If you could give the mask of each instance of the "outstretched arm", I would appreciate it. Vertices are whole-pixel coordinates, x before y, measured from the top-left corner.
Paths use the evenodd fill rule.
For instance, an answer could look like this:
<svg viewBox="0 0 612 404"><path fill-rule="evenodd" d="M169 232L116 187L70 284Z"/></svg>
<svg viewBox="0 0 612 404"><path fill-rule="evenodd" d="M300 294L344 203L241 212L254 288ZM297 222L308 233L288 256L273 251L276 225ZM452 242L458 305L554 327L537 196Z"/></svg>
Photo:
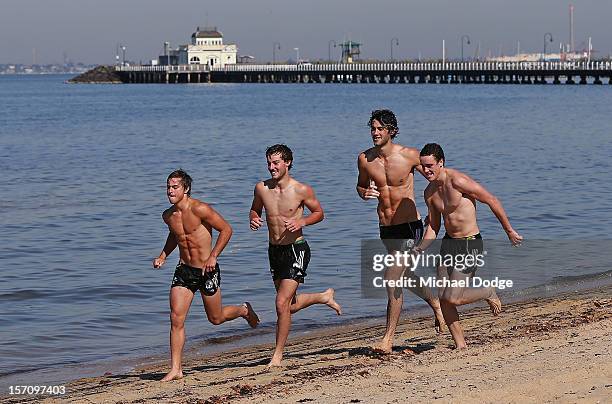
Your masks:
<svg viewBox="0 0 612 404"><path fill-rule="evenodd" d="M164 246L161 252L158 257L153 260L153 266L156 270L159 268L165 263L166 259L177 246L178 244L176 239L173 233L169 232Z"/></svg>
<svg viewBox="0 0 612 404"><path fill-rule="evenodd" d="M453 179L453 187L461 192L466 194L478 201L487 205L496 217L502 226L512 244L518 247L523 239L512 227L504 209L500 201L491 193L478 183L466 175L460 175Z"/></svg>
<svg viewBox="0 0 612 404"><path fill-rule="evenodd" d="M213 271L217 263L217 258L226 246L230 239L233 232L232 228L227 221L209 205L202 203L196 210L198 215L202 221L211 225L211 227L219 232L214 246L204 266L205 271Z"/></svg>

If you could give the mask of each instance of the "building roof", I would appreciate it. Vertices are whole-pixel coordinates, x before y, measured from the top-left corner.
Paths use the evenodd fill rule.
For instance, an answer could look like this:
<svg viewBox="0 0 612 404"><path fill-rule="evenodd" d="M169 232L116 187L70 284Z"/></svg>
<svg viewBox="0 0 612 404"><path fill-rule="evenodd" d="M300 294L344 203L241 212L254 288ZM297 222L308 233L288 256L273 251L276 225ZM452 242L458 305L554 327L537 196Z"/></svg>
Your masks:
<svg viewBox="0 0 612 404"><path fill-rule="evenodd" d="M222 32L218 31L216 27L205 27L205 28L201 30L198 26L196 30L197 31L192 34L192 38L221 38L223 37Z"/></svg>

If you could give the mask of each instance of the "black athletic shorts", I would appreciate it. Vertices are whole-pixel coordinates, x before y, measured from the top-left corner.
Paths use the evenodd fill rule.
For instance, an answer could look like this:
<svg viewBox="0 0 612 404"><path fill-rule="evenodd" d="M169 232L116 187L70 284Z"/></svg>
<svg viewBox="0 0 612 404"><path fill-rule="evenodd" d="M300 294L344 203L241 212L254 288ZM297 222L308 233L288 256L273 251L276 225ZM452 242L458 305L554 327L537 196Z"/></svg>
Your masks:
<svg viewBox="0 0 612 404"><path fill-rule="evenodd" d="M447 267L448 274L450 275L453 269L466 274L474 273L479 267L475 265L469 267L460 263L465 261L465 256L471 255L474 256L483 254L484 248L482 237L480 233L477 234L472 236L457 238L453 238L446 234L442 240L440 251L440 255L443 262L447 259L447 256L451 256L455 265L451 267Z"/></svg>
<svg viewBox="0 0 612 404"><path fill-rule="evenodd" d="M274 281L281 279L291 279L303 284L306 272L311 256L309 245L304 238L291 244L285 245L277 245L269 244L268 254L270 265L270 271Z"/></svg>
<svg viewBox="0 0 612 404"><path fill-rule="evenodd" d="M214 271L208 272L201 268L197 268L189 266L183 263L179 263L176 268L171 287L181 286L190 290L194 293L199 289L205 296L211 296L215 294L220 286L221 282L220 271L219 265L217 264Z"/></svg>
<svg viewBox="0 0 612 404"><path fill-rule="evenodd" d="M380 226L380 237L388 251L388 252L399 251L409 251L417 244L421 241L424 233L424 227L422 222L420 219L413 222L387 226Z"/></svg>

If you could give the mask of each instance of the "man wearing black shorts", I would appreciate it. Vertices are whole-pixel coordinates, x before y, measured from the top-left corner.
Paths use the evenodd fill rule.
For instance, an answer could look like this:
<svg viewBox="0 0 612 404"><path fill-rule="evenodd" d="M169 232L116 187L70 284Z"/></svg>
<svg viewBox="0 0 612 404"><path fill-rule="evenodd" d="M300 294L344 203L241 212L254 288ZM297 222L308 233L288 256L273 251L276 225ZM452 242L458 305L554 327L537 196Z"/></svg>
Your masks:
<svg viewBox="0 0 612 404"><path fill-rule="evenodd" d="M165 262L168 255L178 246L180 255L180 261L176 268L170 291L171 325L170 337L171 357L171 369L161 381L168 381L182 378L182 353L185 340L184 322L195 293L200 290L208 320L215 325L241 317L245 319L251 327L255 328L260 320L248 302L240 306L222 306L220 285L221 279L217 258L227 244L232 234L231 226L209 205L191 197L191 177L182 170L176 170L167 177L167 196L172 206L163 212L162 217L170 230L162 252L153 262L154 269L160 268ZM212 246L212 229L219 232L214 248Z"/></svg>
<svg viewBox="0 0 612 404"><path fill-rule="evenodd" d="M249 216L251 230L258 230L263 224L262 213L265 208L269 239L268 253L271 273L277 293L276 298L277 323L276 330L276 347L268 367L280 366L286 341L290 330L292 314L314 304L325 304L341 315L341 308L334 299L334 290L330 288L321 293L297 294L298 285L304 282L310 258L310 248L303 235L302 228L323 221L324 214L320 204L311 187L292 178L289 173L293 160L292 151L285 145L278 144L267 148L266 155L271 179L260 182L255 186L254 197ZM305 206L311 213L307 216L303 216Z"/></svg>
<svg viewBox="0 0 612 404"><path fill-rule="evenodd" d="M437 236L441 226L441 217L443 218L446 231L440 251L440 258L445 264L438 268L438 276L452 284L469 283L474 276L477 266L466 266L468 256L472 256L471 263L476 263L476 256L483 253L483 244L476 218L476 201L487 204L499 221L513 246L519 246L523 238L512 227L500 201L477 182L465 174L445 166L444 153L440 145L433 143L424 146L420 153L420 160L426 179L430 182L424 192L425 201L428 207L428 223L422 243L414 249L420 253L429 246ZM485 300L489 305L494 316L501 312L501 304L494 287L475 287L449 286L439 290L442 311L457 348L462 350L466 345L456 306ZM446 266L449 259L452 265Z"/></svg>
<svg viewBox="0 0 612 404"><path fill-rule="evenodd" d="M368 123L374 146L360 154L358 158L358 167L359 173L356 190L363 200L378 199L377 213L379 217L380 236L389 254L408 250L422 239L423 227L415 202L414 193L414 169L420 170L419 154L417 149L393 143L394 138L399 133L397 119L391 110L375 110L372 114ZM376 352L387 354L392 352L395 331L400 318L403 301L403 292L401 287L387 287L388 297L386 331L381 341L373 347ZM385 279L396 280L403 276L415 279L414 287L408 289L427 302L434 311L435 319L434 325L436 332L441 333L444 323L439 301L427 286L421 285L413 271L408 273L403 265L386 268Z"/></svg>

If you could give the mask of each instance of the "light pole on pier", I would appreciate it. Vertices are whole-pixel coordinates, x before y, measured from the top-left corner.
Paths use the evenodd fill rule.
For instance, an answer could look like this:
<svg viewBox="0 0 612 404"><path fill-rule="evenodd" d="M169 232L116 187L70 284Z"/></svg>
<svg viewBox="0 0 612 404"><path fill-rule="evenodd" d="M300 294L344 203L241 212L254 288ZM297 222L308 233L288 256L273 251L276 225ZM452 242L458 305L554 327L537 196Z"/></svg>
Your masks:
<svg viewBox="0 0 612 404"><path fill-rule="evenodd" d="M296 59L296 64L299 64L300 60L299 51L299 47L297 47L293 49L296 51L296 55L297 61Z"/></svg>
<svg viewBox="0 0 612 404"><path fill-rule="evenodd" d="M461 37L461 60L463 63L464 59L464 39L467 39L467 44L469 45L471 44L469 35L466 34Z"/></svg>
<svg viewBox="0 0 612 404"><path fill-rule="evenodd" d="M542 61L545 61L546 56L547 40L547 35L550 39L549 40L552 44L553 40L553 37L551 33L548 32L544 34L544 45L543 50Z"/></svg>
<svg viewBox="0 0 612 404"><path fill-rule="evenodd" d="M337 45L335 41L336 40L330 40L328 43L328 61L332 62L331 55L331 45L333 42L334 49Z"/></svg>
<svg viewBox="0 0 612 404"><path fill-rule="evenodd" d="M399 46L399 42L398 38L392 38L391 41L390 45L390 49L391 53L390 52L391 62L395 61L394 60L393 55L393 46L395 42L395 45Z"/></svg>
<svg viewBox="0 0 612 404"><path fill-rule="evenodd" d="M125 66L126 54L126 46L124 45L121 46L123 59L122 62L122 66Z"/></svg>
<svg viewBox="0 0 612 404"><path fill-rule="evenodd" d="M277 49L280 50L280 43L278 42L274 42L273 45L273 59L272 64L275 64L276 62L276 51Z"/></svg>

